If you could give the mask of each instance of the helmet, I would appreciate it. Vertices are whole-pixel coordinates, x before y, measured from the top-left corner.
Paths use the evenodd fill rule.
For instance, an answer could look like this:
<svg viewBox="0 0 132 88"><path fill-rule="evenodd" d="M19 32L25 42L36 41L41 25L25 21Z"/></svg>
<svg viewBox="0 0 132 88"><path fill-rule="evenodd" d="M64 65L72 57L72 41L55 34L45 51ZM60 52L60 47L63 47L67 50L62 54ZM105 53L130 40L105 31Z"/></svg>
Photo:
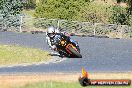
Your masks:
<svg viewBox="0 0 132 88"><path fill-rule="evenodd" d="M55 33L55 28L51 26L52 27L49 27L47 31L47 35L50 37L54 37Z"/></svg>
<svg viewBox="0 0 132 88"><path fill-rule="evenodd" d="M61 32L57 29L55 29L55 33L59 33Z"/></svg>

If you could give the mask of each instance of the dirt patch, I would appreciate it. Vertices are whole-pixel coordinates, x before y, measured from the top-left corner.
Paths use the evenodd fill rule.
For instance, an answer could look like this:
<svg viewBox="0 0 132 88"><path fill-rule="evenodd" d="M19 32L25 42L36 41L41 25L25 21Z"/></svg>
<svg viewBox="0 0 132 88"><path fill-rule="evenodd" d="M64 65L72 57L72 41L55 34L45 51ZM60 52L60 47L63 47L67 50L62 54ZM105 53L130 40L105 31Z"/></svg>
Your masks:
<svg viewBox="0 0 132 88"><path fill-rule="evenodd" d="M38 82L49 81L65 82L77 82L79 77L82 74L78 73L65 73L67 74L63 73L45 73L41 74L20 74L4 75L0 75L0 86L3 88L9 88L15 86L22 86L28 83ZM132 72L127 72L129 73L89 73L89 78L92 79L131 79L132 81Z"/></svg>

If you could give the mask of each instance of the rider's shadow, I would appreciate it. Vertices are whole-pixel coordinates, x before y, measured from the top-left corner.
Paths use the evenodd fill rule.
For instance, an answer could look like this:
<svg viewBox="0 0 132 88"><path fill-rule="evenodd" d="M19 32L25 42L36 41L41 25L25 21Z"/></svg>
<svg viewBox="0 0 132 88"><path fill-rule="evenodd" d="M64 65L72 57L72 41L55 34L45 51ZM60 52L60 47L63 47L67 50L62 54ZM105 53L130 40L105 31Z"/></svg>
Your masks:
<svg viewBox="0 0 132 88"><path fill-rule="evenodd" d="M63 56L63 57L62 56L56 53L51 53L47 55L59 57L64 58L64 57L69 58L76 58L74 57Z"/></svg>
<svg viewBox="0 0 132 88"><path fill-rule="evenodd" d="M51 53L48 55L53 56L59 56L60 58L60 55L59 54Z"/></svg>
<svg viewBox="0 0 132 88"><path fill-rule="evenodd" d="M65 58L61 56L61 55L53 53L52 53L48 55L58 57Z"/></svg>

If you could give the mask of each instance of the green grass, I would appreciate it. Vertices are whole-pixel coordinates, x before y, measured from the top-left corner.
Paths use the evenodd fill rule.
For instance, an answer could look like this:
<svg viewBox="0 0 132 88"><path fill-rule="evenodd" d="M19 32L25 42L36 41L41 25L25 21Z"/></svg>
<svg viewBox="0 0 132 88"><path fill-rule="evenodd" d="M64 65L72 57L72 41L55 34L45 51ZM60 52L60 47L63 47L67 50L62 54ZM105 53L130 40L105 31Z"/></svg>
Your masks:
<svg viewBox="0 0 132 88"><path fill-rule="evenodd" d="M39 82L37 83L31 83L24 85L26 86L16 87L12 87L15 88L85 88L83 87L78 83L72 82L74 83L70 83L56 82ZM86 86L88 87L84 87L87 88L132 88L132 86Z"/></svg>
<svg viewBox="0 0 132 88"><path fill-rule="evenodd" d="M25 47L21 47L13 45L0 45L0 65L5 65L16 64L27 63L38 62L45 61L51 58L50 57L48 54L49 53L42 50L30 48Z"/></svg>

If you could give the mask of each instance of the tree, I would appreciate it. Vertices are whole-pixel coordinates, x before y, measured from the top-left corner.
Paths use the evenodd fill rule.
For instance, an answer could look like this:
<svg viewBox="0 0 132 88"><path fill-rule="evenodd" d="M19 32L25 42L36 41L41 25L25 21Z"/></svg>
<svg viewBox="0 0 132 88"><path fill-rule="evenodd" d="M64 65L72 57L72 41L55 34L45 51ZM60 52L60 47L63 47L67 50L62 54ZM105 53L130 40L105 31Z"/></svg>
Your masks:
<svg viewBox="0 0 132 88"><path fill-rule="evenodd" d="M123 2L127 3L128 7L128 11L130 15L131 14L132 16L132 0L117 0L117 3Z"/></svg>
<svg viewBox="0 0 132 88"><path fill-rule="evenodd" d="M20 13L22 9L22 5L20 1L21 0L2 0L1 3L0 7L1 5L2 14L6 15L4 16L9 15L13 15L20 14Z"/></svg>
<svg viewBox="0 0 132 88"><path fill-rule="evenodd" d="M18 26L19 24L19 19L17 15L20 14L20 13L22 9L22 4L20 0L1 0L0 3L0 14L2 14L3 20L2 19L3 24L6 24L6 27L14 26Z"/></svg>
<svg viewBox="0 0 132 88"><path fill-rule="evenodd" d="M128 23L127 24L128 17L127 10L124 8L120 6L113 6L112 11L112 16L111 16L109 21L112 23L120 24L123 25L127 25Z"/></svg>
<svg viewBox="0 0 132 88"><path fill-rule="evenodd" d="M127 25L131 25L132 27L132 0L117 0L117 3L121 3L122 2L127 3L128 7L127 6L126 11L127 11L124 16L126 18L121 21L124 21Z"/></svg>

